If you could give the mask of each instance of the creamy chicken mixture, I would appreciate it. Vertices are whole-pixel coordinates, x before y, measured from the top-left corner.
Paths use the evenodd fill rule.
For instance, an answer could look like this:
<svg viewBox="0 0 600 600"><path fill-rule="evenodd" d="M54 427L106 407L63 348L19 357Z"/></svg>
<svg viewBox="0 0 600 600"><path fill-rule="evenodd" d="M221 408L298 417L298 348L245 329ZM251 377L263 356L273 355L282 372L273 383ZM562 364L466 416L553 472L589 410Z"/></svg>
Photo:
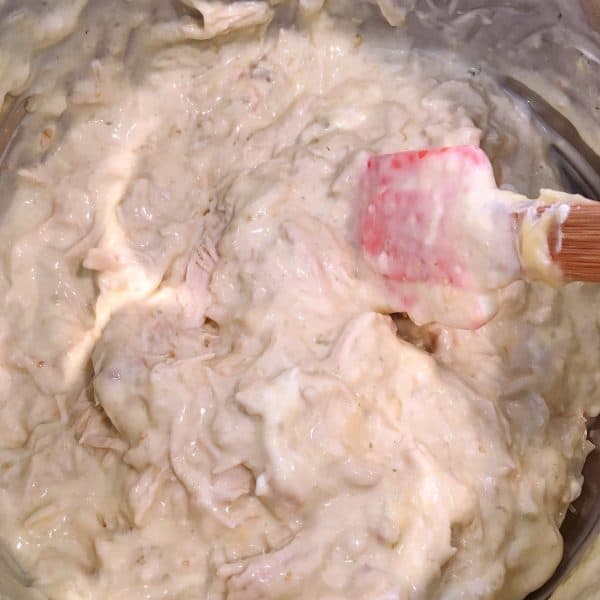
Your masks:
<svg viewBox="0 0 600 600"><path fill-rule="evenodd" d="M600 292L597 286L572 284L561 289L517 281L500 290L499 313L479 330L459 329L394 314L388 287L365 265L356 241L357 197L366 156L372 153L483 142L501 184L532 192L549 171L540 161L540 141L525 117L480 76L452 60L410 52L399 31L397 52L362 37L359 13L367 4L335 2L328 15L315 0L271 6L263 2L58 0L0 3L0 92L27 98L25 121L2 165L0 236L0 538L30 587L53 599L210 598L402 599L521 598L549 578L562 553L559 525L581 486L581 469L588 451L584 417L600 411ZM402 19L390 2L381 3L388 20Z"/></svg>

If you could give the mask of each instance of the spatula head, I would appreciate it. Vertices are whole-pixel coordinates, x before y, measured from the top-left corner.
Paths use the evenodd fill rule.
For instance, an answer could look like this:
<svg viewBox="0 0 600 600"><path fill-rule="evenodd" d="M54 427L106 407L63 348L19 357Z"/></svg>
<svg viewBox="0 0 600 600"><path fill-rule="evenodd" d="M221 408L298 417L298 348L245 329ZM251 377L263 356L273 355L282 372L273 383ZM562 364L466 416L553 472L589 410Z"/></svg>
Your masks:
<svg viewBox="0 0 600 600"><path fill-rule="evenodd" d="M412 298L415 312L431 313L423 307L428 303L446 304L457 301L468 311L476 307L478 314L466 315L464 320L470 324L485 320L478 294L491 294L520 276L520 266L514 221L506 195L497 189L491 164L482 149L472 145L371 156L367 163L364 181L364 201L360 223L361 246L365 257L373 269L399 288L405 298ZM437 306L444 311L457 315L461 307Z"/></svg>

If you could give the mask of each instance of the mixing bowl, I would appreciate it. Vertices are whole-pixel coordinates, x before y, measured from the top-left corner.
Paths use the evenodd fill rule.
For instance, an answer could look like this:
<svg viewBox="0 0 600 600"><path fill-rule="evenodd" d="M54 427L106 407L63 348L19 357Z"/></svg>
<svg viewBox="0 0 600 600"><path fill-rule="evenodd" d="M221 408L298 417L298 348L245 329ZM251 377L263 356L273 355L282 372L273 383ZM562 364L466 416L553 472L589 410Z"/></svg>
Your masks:
<svg viewBox="0 0 600 600"><path fill-rule="evenodd" d="M558 182L568 191L595 195L599 199L597 154L600 149L600 0L386 0L385 4L401 13L406 10L406 20L398 29L391 27L376 9L367 3L357 4L357 14L364 22L364 40L392 49L405 44L407 29L412 44L426 51L444 51L454 53L467 63L473 78L482 72L495 78L515 100L515 110L529 111L547 143L548 158L554 169L548 180L534 180L534 185ZM591 598L600 593L600 578L594 573L600 570L600 453L594 451L588 458L584 471L585 481L581 495L569 510L561 529L564 539L564 556L553 577L541 589L529 595L529 600ZM42 597L27 587L29 580L0 545L0 598L22 599ZM22 103L10 98L0 119L0 156L19 122ZM589 422L589 437L594 442L600 442L600 418ZM558 111L559 117L551 118L552 111Z"/></svg>

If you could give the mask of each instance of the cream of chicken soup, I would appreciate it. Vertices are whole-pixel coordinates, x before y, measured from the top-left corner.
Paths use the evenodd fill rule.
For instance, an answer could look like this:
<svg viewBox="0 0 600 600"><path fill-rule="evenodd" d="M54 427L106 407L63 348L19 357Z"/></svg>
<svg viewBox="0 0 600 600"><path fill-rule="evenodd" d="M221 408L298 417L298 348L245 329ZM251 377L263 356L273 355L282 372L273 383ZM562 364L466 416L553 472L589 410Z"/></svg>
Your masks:
<svg viewBox="0 0 600 600"><path fill-rule="evenodd" d="M34 590L51 599L472 599L521 598L548 579L561 557L560 523L582 485L581 470L588 451L584 418L600 411L599 287L575 283L559 289L518 280L499 291L497 312L486 325L473 330L395 314L387 287L365 264L355 240L357 197L366 155L413 149L484 143L504 182L529 192L531 164L542 156L534 129L491 85L473 79L465 65L411 51L399 31L400 49L394 55L361 37L360 7L304 2L274 6L265 2L139 1L29 0L0 6L0 93L27 99L27 115L2 164L0 244L0 538ZM520 167L501 167L520 148ZM428 314L428 294L421 294L418 314ZM382 3L387 18L401 18L390 3ZM458 301L450 308L459 315L470 309Z"/></svg>

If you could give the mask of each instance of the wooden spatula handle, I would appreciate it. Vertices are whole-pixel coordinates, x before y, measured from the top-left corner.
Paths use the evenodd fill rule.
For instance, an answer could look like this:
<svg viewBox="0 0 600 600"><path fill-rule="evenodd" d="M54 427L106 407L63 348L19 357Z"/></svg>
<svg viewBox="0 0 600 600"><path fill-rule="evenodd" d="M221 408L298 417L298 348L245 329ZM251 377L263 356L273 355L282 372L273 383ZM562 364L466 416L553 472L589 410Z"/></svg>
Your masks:
<svg viewBox="0 0 600 600"><path fill-rule="evenodd" d="M549 235L549 245L552 257L555 263L559 265L566 280L577 281L600 282L600 202L596 203L571 204L567 219L561 226L559 232L553 230Z"/></svg>

